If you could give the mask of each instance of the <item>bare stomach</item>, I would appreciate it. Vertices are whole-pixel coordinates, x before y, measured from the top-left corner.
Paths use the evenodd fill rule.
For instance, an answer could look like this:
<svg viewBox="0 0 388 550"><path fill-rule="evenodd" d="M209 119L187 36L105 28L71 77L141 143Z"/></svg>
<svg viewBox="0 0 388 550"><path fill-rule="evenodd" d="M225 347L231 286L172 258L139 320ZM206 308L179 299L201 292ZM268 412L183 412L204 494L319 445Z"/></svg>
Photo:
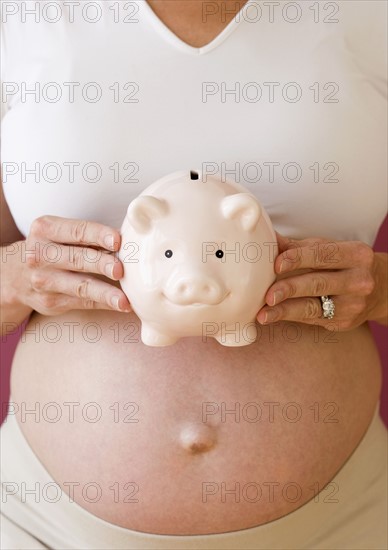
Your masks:
<svg viewBox="0 0 388 550"><path fill-rule="evenodd" d="M381 384L380 361L367 323L352 332L334 333L308 325L284 323L260 328L257 343L241 348L227 348L210 339L187 338L170 347L154 348L143 346L139 336L139 321L135 315L101 311L72 311L67 314L50 318L34 313L18 346L13 364L11 386L12 399L19 408L18 421L31 447L51 475L78 504L100 518L126 528L152 533L181 535L219 533L253 527L280 517L299 507L320 491L320 498L340 498L340 488L327 485L357 445L370 423L379 396Z"/></svg>

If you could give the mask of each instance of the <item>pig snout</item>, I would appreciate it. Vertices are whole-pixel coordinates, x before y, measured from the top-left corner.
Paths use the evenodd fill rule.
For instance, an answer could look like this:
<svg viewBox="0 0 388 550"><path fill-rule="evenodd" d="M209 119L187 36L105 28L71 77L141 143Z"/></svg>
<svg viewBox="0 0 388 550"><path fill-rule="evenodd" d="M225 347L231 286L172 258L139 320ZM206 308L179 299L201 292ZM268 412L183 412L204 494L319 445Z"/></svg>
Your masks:
<svg viewBox="0 0 388 550"><path fill-rule="evenodd" d="M168 300L179 305L191 305L195 304L212 305L216 305L223 301L226 296L226 290L216 281L208 277L201 275L202 276L180 277L179 279L171 280L166 286L164 293Z"/></svg>

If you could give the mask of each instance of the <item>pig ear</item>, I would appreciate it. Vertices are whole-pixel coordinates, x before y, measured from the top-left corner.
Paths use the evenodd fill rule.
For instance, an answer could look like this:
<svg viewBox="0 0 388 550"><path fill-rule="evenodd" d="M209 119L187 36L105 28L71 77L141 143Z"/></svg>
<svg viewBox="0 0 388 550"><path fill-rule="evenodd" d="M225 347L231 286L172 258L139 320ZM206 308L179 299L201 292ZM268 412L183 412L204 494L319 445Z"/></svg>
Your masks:
<svg viewBox="0 0 388 550"><path fill-rule="evenodd" d="M221 209L223 216L227 219L238 219L243 229L249 232L254 230L261 216L261 209L259 203L253 196L248 193L236 193L238 194L229 195L224 198L221 203Z"/></svg>
<svg viewBox="0 0 388 550"><path fill-rule="evenodd" d="M143 195L134 199L129 205L127 213L127 219L137 232L142 233L146 233L150 231L152 226L152 222L166 215L168 209L166 201L157 198L152 196Z"/></svg>

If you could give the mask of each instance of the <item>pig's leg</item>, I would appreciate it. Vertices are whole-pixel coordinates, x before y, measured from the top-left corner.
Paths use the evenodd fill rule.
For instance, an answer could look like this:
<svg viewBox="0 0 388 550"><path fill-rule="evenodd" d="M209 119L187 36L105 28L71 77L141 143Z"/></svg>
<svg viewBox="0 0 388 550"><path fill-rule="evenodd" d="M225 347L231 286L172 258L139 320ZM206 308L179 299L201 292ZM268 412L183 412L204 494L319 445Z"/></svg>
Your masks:
<svg viewBox="0 0 388 550"><path fill-rule="evenodd" d="M234 347L240 347L245 346L251 344L255 342L257 338L257 329L254 321L250 321L252 322L240 325L239 323L230 327L222 328L220 332L216 335L214 337L219 343L225 346Z"/></svg>
<svg viewBox="0 0 388 550"><path fill-rule="evenodd" d="M161 332L153 326L149 324L142 322L141 333L141 338L143 343L149 346L166 346L171 345L177 342L178 338L168 335Z"/></svg>
<svg viewBox="0 0 388 550"><path fill-rule="evenodd" d="M240 347L248 345L254 342L250 341L244 340L244 339L241 334L239 340L238 340L235 335L221 335L213 337L219 342L219 343L225 346L232 347Z"/></svg>

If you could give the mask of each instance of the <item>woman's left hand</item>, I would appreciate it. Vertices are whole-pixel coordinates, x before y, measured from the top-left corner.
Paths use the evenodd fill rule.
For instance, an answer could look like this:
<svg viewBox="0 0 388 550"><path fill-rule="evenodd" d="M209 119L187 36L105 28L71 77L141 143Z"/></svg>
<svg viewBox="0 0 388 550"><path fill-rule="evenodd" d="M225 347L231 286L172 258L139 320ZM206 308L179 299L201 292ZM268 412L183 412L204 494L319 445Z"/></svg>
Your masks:
<svg viewBox="0 0 388 550"><path fill-rule="evenodd" d="M278 321L290 321L320 325L330 330L349 331L369 320L374 320L387 325L387 254L374 252L371 247L361 241L334 241L322 238L312 238L300 240L286 238L276 233L280 252L275 261L275 272L281 276L288 275L277 280L266 293L266 304L259 312L257 318L259 323L266 324ZM333 319L323 318L321 297L325 295L332 298L335 306L335 313ZM300 270L309 270L301 275L292 273Z"/></svg>

